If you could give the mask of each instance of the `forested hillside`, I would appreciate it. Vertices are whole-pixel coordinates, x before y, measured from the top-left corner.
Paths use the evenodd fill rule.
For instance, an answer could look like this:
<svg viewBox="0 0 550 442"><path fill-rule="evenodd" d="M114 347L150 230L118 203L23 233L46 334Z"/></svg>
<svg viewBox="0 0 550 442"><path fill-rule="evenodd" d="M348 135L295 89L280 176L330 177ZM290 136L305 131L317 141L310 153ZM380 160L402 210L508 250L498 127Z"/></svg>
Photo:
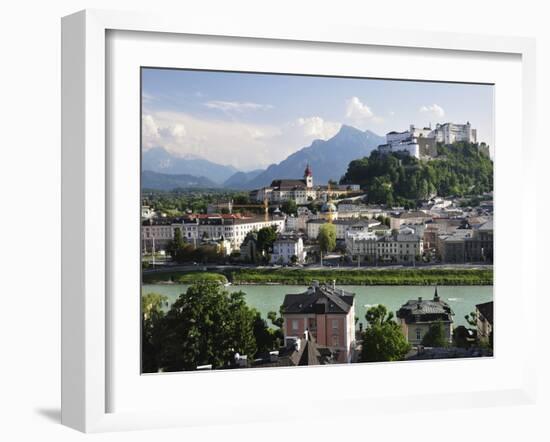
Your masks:
<svg viewBox="0 0 550 442"><path fill-rule="evenodd" d="M423 200L435 195L444 196L459 196L484 193L493 190L493 163L489 156L475 144L465 143L456 143L452 145L438 145L438 157L429 161L416 159L405 154L397 153L382 155L377 151L373 151L370 156L350 162L346 173L341 179L342 184L358 183L367 191L369 203L414 206L419 200Z"/></svg>

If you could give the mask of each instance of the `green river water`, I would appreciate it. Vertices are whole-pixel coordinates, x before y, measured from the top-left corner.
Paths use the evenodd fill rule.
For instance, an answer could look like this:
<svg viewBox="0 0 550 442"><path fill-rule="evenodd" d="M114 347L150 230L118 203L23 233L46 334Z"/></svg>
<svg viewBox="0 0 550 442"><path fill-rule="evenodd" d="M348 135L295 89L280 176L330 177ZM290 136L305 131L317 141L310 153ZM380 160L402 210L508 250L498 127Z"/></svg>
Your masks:
<svg viewBox="0 0 550 442"><path fill-rule="evenodd" d="M347 291L355 294L355 313L360 322L366 323L364 318L367 308L374 305L382 304L395 313L407 300L419 298L432 299L435 287L425 286L338 286ZM454 326L467 325L464 316L475 310L475 305L493 300L493 286L438 286L439 296L450 305L454 313ZM258 310L265 319L269 311L278 312L285 295L289 293L300 293L306 290L307 286L269 285L243 285L226 287L229 292L241 290L246 294L246 300L249 305ZM180 284L144 284L141 289L144 294L153 292L163 294L168 297L170 304L174 302L180 294L184 292L188 286Z"/></svg>

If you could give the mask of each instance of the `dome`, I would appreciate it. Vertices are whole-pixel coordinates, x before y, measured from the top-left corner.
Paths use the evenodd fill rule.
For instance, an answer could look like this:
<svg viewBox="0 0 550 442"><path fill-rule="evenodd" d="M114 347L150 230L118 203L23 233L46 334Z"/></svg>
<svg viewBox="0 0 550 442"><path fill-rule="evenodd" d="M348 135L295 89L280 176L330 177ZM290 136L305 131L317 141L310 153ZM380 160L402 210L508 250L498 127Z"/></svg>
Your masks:
<svg viewBox="0 0 550 442"><path fill-rule="evenodd" d="M336 206L332 203L331 202L327 202L325 203L324 203L321 209L322 212L336 212L337 210Z"/></svg>

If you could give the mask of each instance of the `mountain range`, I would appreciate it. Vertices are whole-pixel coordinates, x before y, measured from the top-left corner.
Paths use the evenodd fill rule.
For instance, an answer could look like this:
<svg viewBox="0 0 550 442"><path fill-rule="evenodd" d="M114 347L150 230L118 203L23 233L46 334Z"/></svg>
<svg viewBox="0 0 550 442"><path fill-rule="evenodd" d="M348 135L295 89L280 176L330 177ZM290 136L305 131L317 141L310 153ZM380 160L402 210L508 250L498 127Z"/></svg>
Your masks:
<svg viewBox="0 0 550 442"><path fill-rule="evenodd" d="M186 156L180 157L172 154L161 147L156 147L143 152L142 157L142 171L151 171L163 174L179 174L192 175L198 177L204 177L220 185L238 171L235 167L222 165L207 160L202 158L191 156Z"/></svg>
<svg viewBox="0 0 550 442"><path fill-rule="evenodd" d="M201 158L191 157L178 157L171 154L162 148L153 148L143 153L142 160L142 170L156 172L155 176L147 175L147 184L156 184L166 190L172 181L171 175L181 175L177 182L204 183L206 188L209 181L218 187L247 190L267 186L275 179L294 179L301 178L308 163L313 170L314 184L325 184L331 179L338 181L346 171L350 161L367 156L379 145L385 142L384 138L368 130L362 131L351 126L343 125L337 134L327 140L314 140L312 144L297 151L278 164L273 164L264 170L259 169L248 172L239 171L233 167L217 164ZM141 186L145 187L146 181L144 177ZM167 175L165 179L161 179L160 175ZM188 187L199 187L195 184Z"/></svg>
<svg viewBox="0 0 550 442"><path fill-rule="evenodd" d="M302 178L306 167L309 164L313 172L314 183L325 184L331 179L338 181L345 173L349 164L352 160L366 156L379 145L384 143L385 139L370 131L362 131L350 126L343 125L337 134L328 140L316 140L309 146L303 148L292 154L280 163L271 165L262 173L245 184L247 189L259 188L268 185L275 179L281 179Z"/></svg>
<svg viewBox="0 0 550 442"><path fill-rule="evenodd" d="M187 174L167 174L155 172L148 170L143 170L141 176L142 179L141 184L142 189L168 190L190 188L199 188L203 189L208 188L218 188L220 185L207 178L202 176L198 177Z"/></svg>

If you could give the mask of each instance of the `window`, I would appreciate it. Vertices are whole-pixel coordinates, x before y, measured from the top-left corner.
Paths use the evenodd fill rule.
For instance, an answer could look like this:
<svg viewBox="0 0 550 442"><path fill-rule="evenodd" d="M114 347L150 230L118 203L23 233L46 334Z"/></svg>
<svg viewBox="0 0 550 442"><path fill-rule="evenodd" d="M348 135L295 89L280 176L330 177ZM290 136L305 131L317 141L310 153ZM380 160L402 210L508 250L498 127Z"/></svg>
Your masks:
<svg viewBox="0 0 550 442"><path fill-rule="evenodd" d="M333 330L337 330L339 327L339 320L337 319L333 319L332 322L332 328Z"/></svg>
<svg viewBox="0 0 550 442"><path fill-rule="evenodd" d="M421 339L421 330L422 329L418 328L416 330L416 340L420 341Z"/></svg>
<svg viewBox="0 0 550 442"><path fill-rule="evenodd" d="M297 331L299 326L299 321L295 319L293 319L292 322L292 329L293 331Z"/></svg>
<svg viewBox="0 0 550 442"><path fill-rule="evenodd" d="M339 337L340 336L336 335L332 337L332 345L335 346L339 346Z"/></svg>

